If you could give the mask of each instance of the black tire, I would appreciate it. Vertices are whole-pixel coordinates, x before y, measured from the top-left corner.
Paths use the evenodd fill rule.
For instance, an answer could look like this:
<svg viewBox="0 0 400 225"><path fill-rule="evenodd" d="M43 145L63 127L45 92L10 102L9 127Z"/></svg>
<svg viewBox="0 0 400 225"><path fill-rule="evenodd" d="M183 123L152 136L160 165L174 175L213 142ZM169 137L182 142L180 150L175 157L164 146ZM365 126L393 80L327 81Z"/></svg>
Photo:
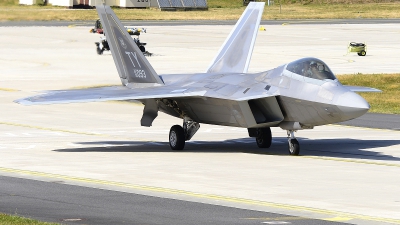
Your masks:
<svg viewBox="0 0 400 225"><path fill-rule="evenodd" d="M295 156L299 155L300 150L299 141L298 143L297 139L290 139L289 142L289 154Z"/></svg>
<svg viewBox="0 0 400 225"><path fill-rule="evenodd" d="M359 56L365 56L366 55L366 51L362 50L361 52L357 53Z"/></svg>
<svg viewBox="0 0 400 225"><path fill-rule="evenodd" d="M261 128L257 129L258 135L258 137L256 137L256 142L258 147L261 148L268 148L271 146L272 140L272 135L271 130L268 126L268 128Z"/></svg>
<svg viewBox="0 0 400 225"><path fill-rule="evenodd" d="M172 150L183 150L183 149L185 145L185 137L184 130L181 126L177 125L175 125L171 127L169 134L169 144Z"/></svg>
<svg viewBox="0 0 400 225"><path fill-rule="evenodd" d="M96 49L97 54L100 55L104 52L98 47Z"/></svg>
<svg viewBox="0 0 400 225"><path fill-rule="evenodd" d="M145 52L145 48L142 44L140 47L139 45L139 48L143 54Z"/></svg>

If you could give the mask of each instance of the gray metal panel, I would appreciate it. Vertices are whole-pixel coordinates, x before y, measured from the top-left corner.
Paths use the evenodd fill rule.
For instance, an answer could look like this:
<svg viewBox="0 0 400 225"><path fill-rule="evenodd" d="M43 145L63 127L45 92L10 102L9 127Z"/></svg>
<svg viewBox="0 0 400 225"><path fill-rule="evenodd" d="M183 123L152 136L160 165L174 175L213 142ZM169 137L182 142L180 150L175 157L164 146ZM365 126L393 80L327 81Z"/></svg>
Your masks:
<svg viewBox="0 0 400 225"><path fill-rule="evenodd" d="M265 3L263 2L251 2L242 15L232 31L219 51L219 52L211 64L207 71L209 73L246 73L249 65L254 45L258 30Z"/></svg>
<svg viewBox="0 0 400 225"><path fill-rule="evenodd" d="M195 2L192 0L182 0L184 8L185 7L193 7L191 8L196 7Z"/></svg>
<svg viewBox="0 0 400 225"><path fill-rule="evenodd" d="M172 8L173 7L183 7L182 1L180 0L170 0Z"/></svg>
<svg viewBox="0 0 400 225"><path fill-rule="evenodd" d="M158 0L158 4L160 8L168 8L172 7L171 4L169 0Z"/></svg>
<svg viewBox="0 0 400 225"><path fill-rule="evenodd" d="M196 7L203 8L207 8L207 1L205 0L194 0Z"/></svg>

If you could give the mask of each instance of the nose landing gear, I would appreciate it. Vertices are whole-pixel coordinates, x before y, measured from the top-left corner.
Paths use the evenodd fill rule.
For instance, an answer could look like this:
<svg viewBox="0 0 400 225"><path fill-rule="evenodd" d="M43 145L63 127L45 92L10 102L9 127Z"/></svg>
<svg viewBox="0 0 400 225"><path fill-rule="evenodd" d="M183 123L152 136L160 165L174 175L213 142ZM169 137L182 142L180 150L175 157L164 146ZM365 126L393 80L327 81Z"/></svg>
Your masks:
<svg viewBox="0 0 400 225"><path fill-rule="evenodd" d="M294 130L287 130L288 140L289 147L289 151L290 155L296 156L299 155L300 148L299 143L295 137L294 134Z"/></svg>

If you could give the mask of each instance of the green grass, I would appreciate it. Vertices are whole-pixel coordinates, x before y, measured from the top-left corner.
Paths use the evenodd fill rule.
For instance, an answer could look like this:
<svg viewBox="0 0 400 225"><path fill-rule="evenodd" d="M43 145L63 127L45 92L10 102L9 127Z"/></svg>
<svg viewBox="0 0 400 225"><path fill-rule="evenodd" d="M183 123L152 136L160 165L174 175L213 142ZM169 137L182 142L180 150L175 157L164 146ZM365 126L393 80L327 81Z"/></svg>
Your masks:
<svg viewBox="0 0 400 225"><path fill-rule="evenodd" d="M263 20L290 19L337 19L362 18L400 18L400 1L392 2L385 0L364 0L361 4L359 0L282 0L282 7L278 5L279 0L275 0L275 5L271 6L266 6L263 15ZM242 0L208 0L209 11L178 11L174 12L168 11L161 11L155 8L145 9L120 9L116 7L113 9L120 19L125 20L230 20L237 20L243 12L244 8ZM32 6L20 5L18 0L0 0L0 21L6 21L59 20L69 21L82 20L96 20L98 16L96 10L67 10L63 7L48 6L36 5Z"/></svg>
<svg viewBox="0 0 400 225"><path fill-rule="evenodd" d="M243 7L243 1L241 0L207 0L208 7L211 8L239 8Z"/></svg>
<svg viewBox="0 0 400 225"><path fill-rule="evenodd" d="M29 219L14 215L9 215L0 213L0 224L3 225L57 225L56 223L52 223L42 222L35 220Z"/></svg>
<svg viewBox="0 0 400 225"><path fill-rule="evenodd" d="M337 76L340 82L345 85L364 86L376 88L384 92L378 93L358 93L363 97L370 103L371 108L369 112L379 113L400 114L400 74L367 74L369 75L361 74L354 74L350 75L341 75Z"/></svg>

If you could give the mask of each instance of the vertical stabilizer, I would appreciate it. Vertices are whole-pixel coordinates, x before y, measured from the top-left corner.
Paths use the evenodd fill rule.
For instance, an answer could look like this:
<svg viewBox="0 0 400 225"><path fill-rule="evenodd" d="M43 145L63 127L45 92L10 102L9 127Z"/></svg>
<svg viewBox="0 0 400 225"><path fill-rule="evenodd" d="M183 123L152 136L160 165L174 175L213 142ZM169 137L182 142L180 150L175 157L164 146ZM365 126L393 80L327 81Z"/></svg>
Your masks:
<svg viewBox="0 0 400 225"><path fill-rule="evenodd" d="M127 85L131 83L164 84L153 68L143 54L125 28L109 6L99 5L96 8L102 24L110 49L120 77L123 84Z"/></svg>
<svg viewBox="0 0 400 225"><path fill-rule="evenodd" d="M248 69L252 53L263 11L266 2L250 2L250 3L245 10L216 56L207 71L209 73L216 73L220 72L227 73L246 73Z"/></svg>

